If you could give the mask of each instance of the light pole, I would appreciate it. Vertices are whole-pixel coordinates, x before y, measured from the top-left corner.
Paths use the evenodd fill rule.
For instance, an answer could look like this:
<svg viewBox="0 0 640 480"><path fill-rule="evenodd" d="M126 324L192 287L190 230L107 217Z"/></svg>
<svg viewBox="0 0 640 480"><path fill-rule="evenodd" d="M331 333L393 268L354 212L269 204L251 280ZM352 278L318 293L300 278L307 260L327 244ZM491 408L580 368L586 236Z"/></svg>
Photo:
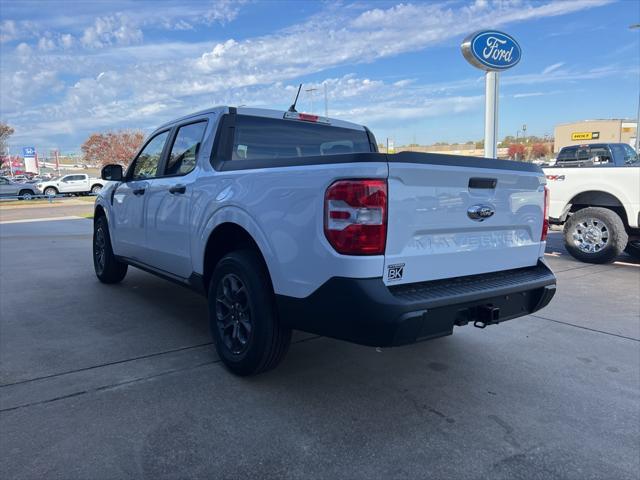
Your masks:
<svg viewBox="0 0 640 480"><path fill-rule="evenodd" d="M324 96L325 116L327 118L329 117L328 108L328 103L327 86L326 81L323 85Z"/></svg>
<svg viewBox="0 0 640 480"><path fill-rule="evenodd" d="M636 152L640 152L640 83L639 81L638 107L636 121L637 125L636 126L636 131L635 148ZM628 27L632 30L640 29L640 24L633 24Z"/></svg>
<svg viewBox="0 0 640 480"><path fill-rule="evenodd" d="M316 88L308 88L310 89L305 89L305 92L310 92L311 111L309 112L313 114L314 110L313 106L313 102L314 92L318 89Z"/></svg>

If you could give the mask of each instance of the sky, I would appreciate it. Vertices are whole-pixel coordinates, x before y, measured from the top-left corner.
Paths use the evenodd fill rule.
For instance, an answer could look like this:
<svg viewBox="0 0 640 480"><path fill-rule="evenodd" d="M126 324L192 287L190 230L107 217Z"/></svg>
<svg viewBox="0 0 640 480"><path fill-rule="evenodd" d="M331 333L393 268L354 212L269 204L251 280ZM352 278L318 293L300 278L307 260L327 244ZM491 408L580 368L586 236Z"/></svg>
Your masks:
<svg viewBox="0 0 640 480"><path fill-rule="evenodd" d="M147 134L164 122L215 105L247 106L285 110L292 102L298 83L304 83L297 110L324 115L326 87L329 116L368 125L381 143L389 136L398 144L482 140L484 129L484 73L467 63L459 49L465 35L484 28L501 29L517 39L522 48L522 60L514 68L500 73L499 138L514 134L527 124L527 135L552 135L554 125L588 118L636 118L640 83L640 29L630 30L629 25L640 23L640 0L498 0L406 2L388 1L272 1L246 0L154 1L14 1L0 0L0 119L16 129L10 143L14 155L24 146L35 146L41 152L56 148L64 152L77 152L88 134L110 130L141 129Z"/></svg>

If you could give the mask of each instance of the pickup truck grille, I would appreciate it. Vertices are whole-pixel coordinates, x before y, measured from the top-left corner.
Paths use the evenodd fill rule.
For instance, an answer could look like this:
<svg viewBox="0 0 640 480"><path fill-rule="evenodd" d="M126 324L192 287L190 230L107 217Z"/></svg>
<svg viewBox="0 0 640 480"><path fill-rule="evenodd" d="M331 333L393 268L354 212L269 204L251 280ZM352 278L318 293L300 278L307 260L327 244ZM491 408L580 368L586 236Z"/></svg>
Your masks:
<svg viewBox="0 0 640 480"><path fill-rule="evenodd" d="M507 294L554 283L555 279L552 272L542 263L538 263L536 266L483 274L393 286L388 289L397 299L410 302L439 301L459 297L464 297L500 294Z"/></svg>

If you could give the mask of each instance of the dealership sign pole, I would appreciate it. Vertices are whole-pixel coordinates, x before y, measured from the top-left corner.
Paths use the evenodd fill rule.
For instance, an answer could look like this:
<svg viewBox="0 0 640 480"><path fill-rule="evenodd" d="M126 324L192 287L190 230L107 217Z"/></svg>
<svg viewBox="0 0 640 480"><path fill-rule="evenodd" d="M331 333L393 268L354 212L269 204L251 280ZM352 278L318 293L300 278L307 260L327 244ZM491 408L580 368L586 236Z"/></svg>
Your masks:
<svg viewBox="0 0 640 480"><path fill-rule="evenodd" d="M485 135L484 139L485 157L490 158L497 158L496 144L497 140L499 85L499 72L514 67L521 59L521 48L515 39L506 33L493 30L474 32L466 37L461 45L462 53L466 60L474 66L485 71Z"/></svg>

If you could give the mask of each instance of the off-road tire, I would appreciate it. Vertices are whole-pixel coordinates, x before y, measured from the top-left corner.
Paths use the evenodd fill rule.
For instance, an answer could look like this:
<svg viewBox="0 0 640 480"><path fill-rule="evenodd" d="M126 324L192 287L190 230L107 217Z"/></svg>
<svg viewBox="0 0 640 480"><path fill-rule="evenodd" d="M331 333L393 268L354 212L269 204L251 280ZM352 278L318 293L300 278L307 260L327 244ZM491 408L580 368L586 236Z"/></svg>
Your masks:
<svg viewBox="0 0 640 480"><path fill-rule="evenodd" d="M590 207L579 210L569 217L565 224L564 229L565 246L568 252L575 258L581 261L589 263L601 264L613 262L622 252L627 245L628 237L622 220L618 214L611 210L599 207ZM580 237L580 231L584 232L584 224L593 221L595 221L595 226L607 233L607 239L603 246L592 252L588 252L579 247L580 242L576 238Z"/></svg>

